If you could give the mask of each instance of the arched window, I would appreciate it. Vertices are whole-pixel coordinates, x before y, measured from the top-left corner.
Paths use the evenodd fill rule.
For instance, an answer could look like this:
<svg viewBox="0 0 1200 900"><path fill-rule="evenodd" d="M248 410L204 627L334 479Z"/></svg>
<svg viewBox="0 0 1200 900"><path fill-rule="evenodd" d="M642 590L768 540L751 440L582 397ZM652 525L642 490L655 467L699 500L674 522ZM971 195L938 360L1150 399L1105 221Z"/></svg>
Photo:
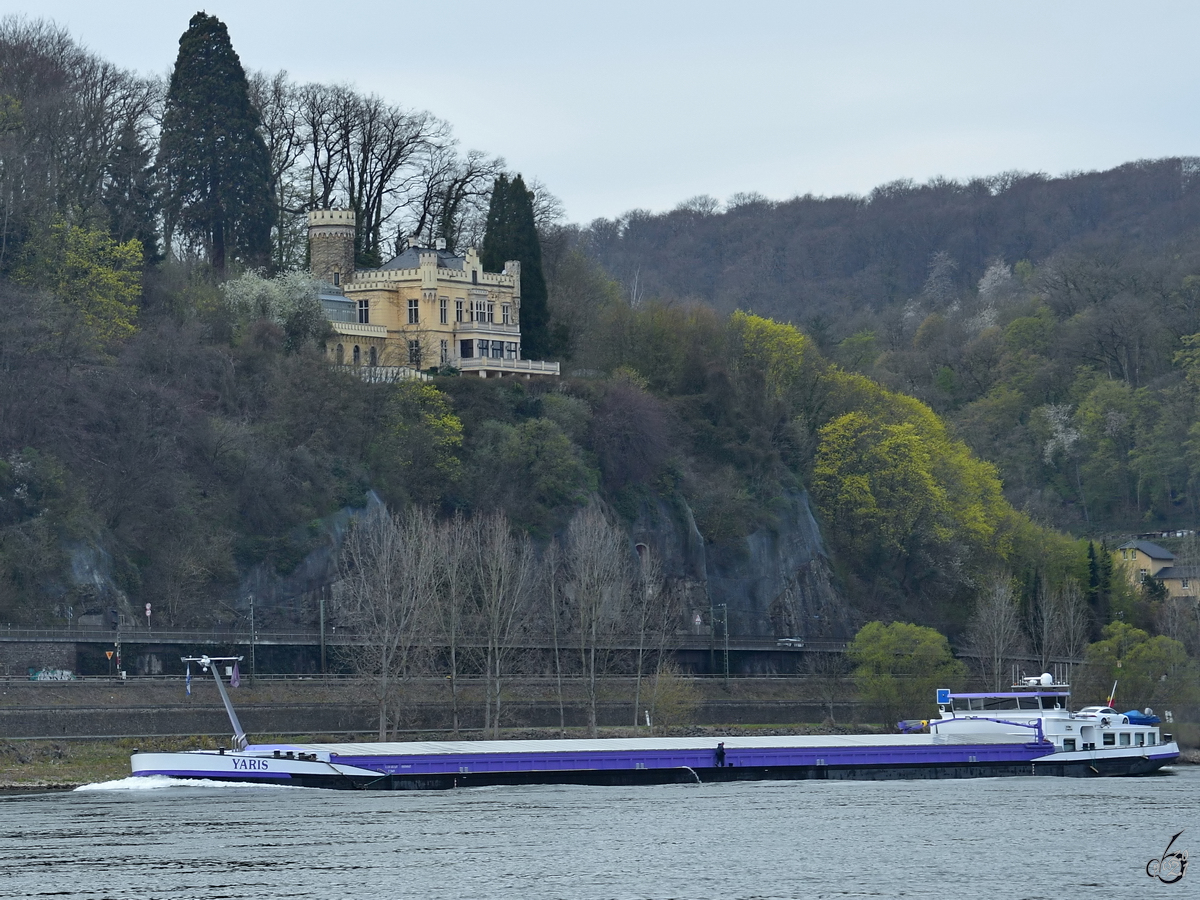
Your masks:
<svg viewBox="0 0 1200 900"><path fill-rule="evenodd" d="M338 365L344 364L344 348L342 344L338 343L335 349L335 360Z"/></svg>
<svg viewBox="0 0 1200 900"><path fill-rule="evenodd" d="M378 362L377 349L373 346L369 348L369 365L373 367L377 366Z"/></svg>
<svg viewBox="0 0 1200 900"><path fill-rule="evenodd" d="M352 355L353 359L353 363L356 367L361 364L361 351L359 345L354 345Z"/></svg>

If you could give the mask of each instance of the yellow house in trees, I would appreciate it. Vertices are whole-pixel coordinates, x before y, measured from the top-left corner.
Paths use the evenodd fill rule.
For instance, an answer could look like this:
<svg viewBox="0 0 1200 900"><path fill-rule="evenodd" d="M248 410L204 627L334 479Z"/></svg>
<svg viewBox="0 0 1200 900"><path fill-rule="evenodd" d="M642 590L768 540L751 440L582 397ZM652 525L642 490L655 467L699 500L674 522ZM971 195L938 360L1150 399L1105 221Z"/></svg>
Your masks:
<svg viewBox="0 0 1200 900"><path fill-rule="evenodd" d="M1200 597L1200 567L1175 565L1175 555L1159 545L1143 540L1135 540L1119 546L1114 553L1114 559L1123 566L1130 583L1137 586L1152 578L1162 583L1170 597Z"/></svg>
<svg viewBox="0 0 1200 900"><path fill-rule="evenodd" d="M366 367L363 376L369 380L395 380L431 370L455 369L483 377L559 375L559 363L521 359L520 308L520 262L509 261L500 273L485 272L475 248L460 256L445 249L444 240L431 248L412 245L378 269L357 271L354 266L355 213L343 210L320 210L308 213L310 269L314 277L333 287L320 298L335 335L326 345L327 356L336 364Z"/></svg>

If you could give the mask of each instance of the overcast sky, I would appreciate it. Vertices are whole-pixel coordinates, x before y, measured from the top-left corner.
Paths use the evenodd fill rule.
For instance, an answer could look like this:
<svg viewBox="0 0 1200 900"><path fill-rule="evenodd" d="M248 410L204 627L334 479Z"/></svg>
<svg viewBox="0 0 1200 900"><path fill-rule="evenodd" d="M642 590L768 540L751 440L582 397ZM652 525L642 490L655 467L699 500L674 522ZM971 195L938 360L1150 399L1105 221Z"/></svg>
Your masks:
<svg viewBox="0 0 1200 900"><path fill-rule="evenodd" d="M348 82L410 108L426 109L450 122L463 145L505 157L511 169L539 179L563 200L569 219L581 222L638 208L664 211L699 193L725 200L735 192L758 192L779 200L799 194L861 193L896 178L969 177L1017 169L1050 173L1105 168L1135 159L1200 153L1196 37L1200 32L1200 4L1179 2L909 2L736 0L729 2L466 0L450 3L211 0L204 9L225 21L246 70L287 70L298 81ZM51 18L99 55L143 73L167 73L197 1L1 0L0 10Z"/></svg>

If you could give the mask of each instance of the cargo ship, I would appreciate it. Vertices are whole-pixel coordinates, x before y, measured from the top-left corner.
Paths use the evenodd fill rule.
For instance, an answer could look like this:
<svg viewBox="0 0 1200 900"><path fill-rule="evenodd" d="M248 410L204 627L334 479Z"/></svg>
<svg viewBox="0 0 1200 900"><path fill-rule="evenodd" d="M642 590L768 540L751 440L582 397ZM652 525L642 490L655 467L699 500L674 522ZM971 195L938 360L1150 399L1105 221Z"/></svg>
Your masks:
<svg viewBox="0 0 1200 900"><path fill-rule="evenodd" d="M940 719L900 724L910 733L884 735L755 736L533 740L251 744L239 721L217 669L224 658L185 658L212 672L233 729L232 747L178 752L135 752L131 759L133 775L363 790L426 790L495 785L542 784L620 785L816 779L930 779L1038 775L1076 775L1146 774L1178 758L1178 745L1154 725L1134 725L1110 714L1067 713L1064 686L1039 683L1007 694L954 694L938 691Z"/></svg>

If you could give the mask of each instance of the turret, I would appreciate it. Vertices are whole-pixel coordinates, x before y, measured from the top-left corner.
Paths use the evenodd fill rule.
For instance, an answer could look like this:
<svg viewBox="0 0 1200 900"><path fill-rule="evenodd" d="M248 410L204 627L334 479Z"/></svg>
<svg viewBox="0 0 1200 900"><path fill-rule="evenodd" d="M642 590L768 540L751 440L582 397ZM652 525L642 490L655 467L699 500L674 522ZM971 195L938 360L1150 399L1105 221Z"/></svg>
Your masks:
<svg viewBox="0 0 1200 900"><path fill-rule="evenodd" d="M348 210L316 210L308 213L308 229L310 272L316 278L337 286L343 284L354 272L354 244L356 223L355 212Z"/></svg>

